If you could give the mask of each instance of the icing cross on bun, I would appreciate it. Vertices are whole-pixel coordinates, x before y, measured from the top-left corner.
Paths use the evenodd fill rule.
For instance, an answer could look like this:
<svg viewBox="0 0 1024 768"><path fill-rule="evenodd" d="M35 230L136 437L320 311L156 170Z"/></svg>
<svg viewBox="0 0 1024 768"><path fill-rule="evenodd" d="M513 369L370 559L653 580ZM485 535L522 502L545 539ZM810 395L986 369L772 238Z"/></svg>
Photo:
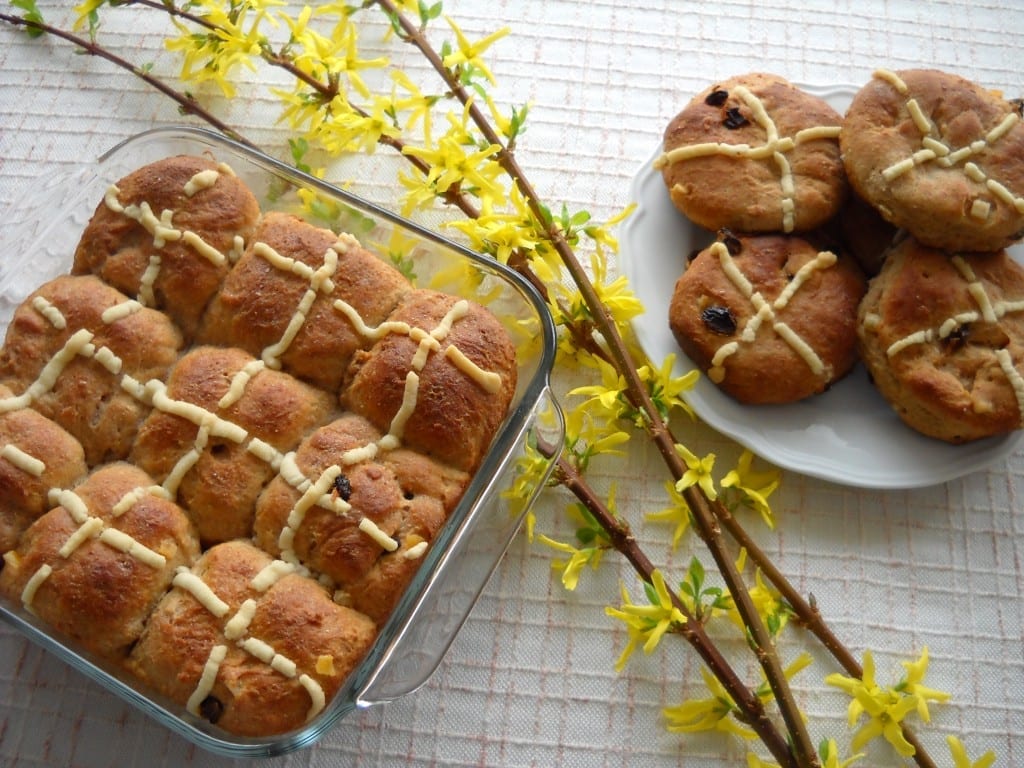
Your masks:
<svg viewBox="0 0 1024 768"><path fill-rule="evenodd" d="M279 368L325 389L338 389L354 352L370 343L363 329L381 324L412 285L400 272L360 246L354 237L314 226L290 214L267 212L245 253L226 279L204 319L198 338L203 343L238 346L263 360L272 368Z"/></svg>
<svg viewBox="0 0 1024 768"><path fill-rule="evenodd" d="M188 338L194 333L206 305L246 246L261 214L255 196L227 165L205 157L183 155L163 159L137 169L110 187L85 229L75 252L73 274L96 274L117 289L147 306L167 311Z"/></svg>
<svg viewBox="0 0 1024 768"><path fill-rule="evenodd" d="M148 616L170 584L176 567L190 565L199 554L199 542L187 516L144 472L124 462L102 466L73 489L54 489L50 495L54 507L29 527L16 549L4 554L5 566L0 573L0 591L91 651L111 660L123 660L143 629Z"/></svg>
<svg viewBox="0 0 1024 768"><path fill-rule="evenodd" d="M495 316L475 302L429 289L417 289L408 294L389 317L386 334L375 333L373 346L354 355L341 399L342 404L407 446L461 470L470 471L481 463L493 433L501 422L514 393L517 379L514 346Z"/></svg>
<svg viewBox="0 0 1024 768"><path fill-rule="evenodd" d="M150 382L142 394L154 407L140 429L130 458L154 477L188 510L196 524L204 546L233 539L251 536L254 504L266 483L273 477L285 454L296 447L307 433L328 418L332 410L332 397L283 372L271 370L241 349L199 346L192 349L175 364L166 383Z"/></svg>
<svg viewBox="0 0 1024 768"><path fill-rule="evenodd" d="M861 356L877 388L906 424L926 435L952 443L961 443L1021 428L1024 409L1024 379L1020 373L1024 355L1024 269L1005 252L961 255L933 249L906 237L888 252L880 274L873 280L859 310L858 336Z"/></svg>
<svg viewBox="0 0 1024 768"><path fill-rule="evenodd" d="M698 94L671 120L664 133L663 152L653 164L660 169L674 205L696 224L713 231L724 228L746 233L775 232L791 233L811 230L833 217L846 197L846 185L838 142L842 117L822 99L810 94L775 75L754 73L722 81Z"/></svg>
<svg viewBox="0 0 1024 768"><path fill-rule="evenodd" d="M793 402L818 393L846 374L856 361L855 311L865 289L863 275L851 258L820 250L803 237L780 235L738 236L721 231L716 242L696 255L675 285L669 309L670 327L680 347L715 384L739 402L754 404Z"/></svg>
<svg viewBox="0 0 1024 768"><path fill-rule="evenodd" d="M207 550L192 568L179 568L173 578L173 588L160 602L130 657L131 668L149 685L185 707L188 712L234 733L249 736L276 734L298 728L321 712L373 641L376 629L370 618L333 602L326 590L298 567L273 558L245 540L222 543Z"/></svg>
<svg viewBox="0 0 1024 768"><path fill-rule="evenodd" d="M88 469L80 443L56 423L28 407L0 413L0 500L0 553L14 548L25 529L37 518L50 509L49 491L54 488L70 487L86 475ZM0 386L0 401L13 396L6 387Z"/></svg>
<svg viewBox="0 0 1024 768"><path fill-rule="evenodd" d="M335 599L381 621L389 614L402 590L395 586L408 583L443 522L468 485L469 475L408 449L380 450L383 435L362 417L349 413L314 432L288 459L289 467L277 475L261 496L256 508L255 539L262 549L289 562L299 562L327 578L335 590Z"/></svg>
<svg viewBox="0 0 1024 768"><path fill-rule="evenodd" d="M959 76L935 70L917 69L896 71L878 70L853 98L845 117L840 142L845 167L853 188L895 226L904 228L922 244L951 251L998 251L1024 236L1024 132L1019 103L1011 103L997 94Z"/></svg>
<svg viewBox="0 0 1024 768"><path fill-rule="evenodd" d="M89 466L128 457L140 422L150 410L147 403L130 391L141 382L164 377L183 347L180 332L164 313L143 306L92 275L75 276L63 275L42 285L16 309L0 354L0 379L17 395L0 399L0 413L29 406L61 425L81 443Z"/></svg>

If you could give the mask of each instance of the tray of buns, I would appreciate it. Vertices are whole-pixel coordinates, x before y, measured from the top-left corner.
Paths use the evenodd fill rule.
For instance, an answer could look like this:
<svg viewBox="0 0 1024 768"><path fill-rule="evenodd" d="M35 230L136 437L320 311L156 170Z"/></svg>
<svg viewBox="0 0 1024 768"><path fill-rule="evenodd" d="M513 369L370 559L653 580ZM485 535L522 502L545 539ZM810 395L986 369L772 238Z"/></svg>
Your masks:
<svg viewBox="0 0 1024 768"><path fill-rule="evenodd" d="M73 173L44 179L4 218L0 272L0 539L0 615L28 637L204 749L232 757L278 754L312 743L352 709L398 698L422 684L440 661L516 531L552 462L536 445L561 445L561 416L547 385L555 353L555 328L542 300L516 273L389 212L208 130L168 127L141 133ZM539 485L519 488L522 459L542 465Z"/></svg>
<svg viewBox="0 0 1024 768"><path fill-rule="evenodd" d="M634 179L631 194L638 207L621 231L622 269L647 310L633 322L639 342L652 361L675 355L675 374L702 373L695 386L682 396L705 423L778 466L844 485L871 488L911 488L941 483L1005 460L1020 443L1024 399L1022 385L1024 268L1022 179L1013 168L1024 140L1019 104L950 73L924 69L893 72L881 68L863 85L807 86L762 73L735 76L709 86L683 105Z"/></svg>

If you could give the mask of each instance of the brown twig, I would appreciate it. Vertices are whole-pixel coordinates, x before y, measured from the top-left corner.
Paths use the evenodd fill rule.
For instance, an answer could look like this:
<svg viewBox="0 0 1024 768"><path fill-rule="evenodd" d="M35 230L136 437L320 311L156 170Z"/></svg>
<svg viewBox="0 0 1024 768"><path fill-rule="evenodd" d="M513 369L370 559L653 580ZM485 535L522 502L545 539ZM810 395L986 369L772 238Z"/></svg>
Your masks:
<svg viewBox="0 0 1024 768"><path fill-rule="evenodd" d="M773 756L788 768L802 768L807 764L799 762L767 713L761 700L740 678L707 635L703 624L682 601L673 589L669 593L674 606L686 617L686 623L672 630L687 640L732 698L741 720L752 728ZM563 455L557 458L555 471L559 483L572 492L599 524L614 548L631 564L635 571L646 583L651 584L655 568L638 544L627 524L611 513L570 461Z"/></svg>
<svg viewBox="0 0 1024 768"><path fill-rule="evenodd" d="M170 87L144 70L88 40L40 21L26 19L0 12L0 20L16 26L21 26L31 30L36 30L65 40L80 48L84 53L104 59L133 74L178 104L183 113L194 115L236 141L254 149L257 147L237 131L221 121L191 98Z"/></svg>
<svg viewBox="0 0 1024 768"><path fill-rule="evenodd" d="M606 344L620 374L624 376L630 395L646 416L648 430L675 479L681 479L688 469L675 448L677 442L655 407L613 319L559 228L550 222L540 202L540 197L529 182L514 155L507 148L461 84L419 30L404 17L390 0L375 0L389 16L398 20L406 36L421 52L444 79L453 93L468 109L471 118L488 142L499 147L495 158L519 189L538 222L548 222L546 234L583 297ZM711 501L696 487L691 486L683 492L693 514L696 528L709 549L749 632L756 654L778 703L780 711L793 741L793 751L800 767L818 765L818 759L790 689L770 635L737 571L732 555L726 551Z"/></svg>
<svg viewBox="0 0 1024 768"><path fill-rule="evenodd" d="M739 523L727 508L720 506L717 511L717 517L739 546L745 549L751 561L757 566L768 581L776 587L783 598L792 609L799 623L819 639L823 646L849 675L858 679L863 678L863 667L832 631L821 615L813 598L806 600L792 585ZM902 734L905 740L915 748L914 761L922 768L936 768L935 764L911 728L906 723L901 723Z"/></svg>

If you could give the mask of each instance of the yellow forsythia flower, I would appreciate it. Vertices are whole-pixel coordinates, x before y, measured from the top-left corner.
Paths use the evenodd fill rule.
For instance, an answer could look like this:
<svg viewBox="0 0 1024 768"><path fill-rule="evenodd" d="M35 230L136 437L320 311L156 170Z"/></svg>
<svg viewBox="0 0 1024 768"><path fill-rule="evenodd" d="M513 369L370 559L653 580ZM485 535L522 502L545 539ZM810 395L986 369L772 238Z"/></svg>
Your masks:
<svg viewBox="0 0 1024 768"><path fill-rule="evenodd" d="M509 34L510 29L506 27L492 33L475 43L471 43L458 26L451 18L444 16L456 36L456 50L445 57L443 61L444 65L451 68L462 66L468 66L483 73L491 83L495 85L495 79L481 57L488 47L501 38Z"/></svg>
<svg viewBox="0 0 1024 768"><path fill-rule="evenodd" d="M906 680L895 686L884 688L876 683L874 662L870 651L865 651L861 680L832 673L825 680L826 684L840 688L852 696L848 711L848 719L851 727L859 721L862 715L867 715L867 720L854 735L851 746L855 751L876 737L884 737L902 756L909 757L915 753L915 748L903 736L901 723L910 712L921 711L922 698L937 700L948 698L948 694L930 689L919 684L927 664L926 651L915 668L913 684Z"/></svg>
<svg viewBox="0 0 1024 768"><path fill-rule="evenodd" d="M686 624L686 618L673 602L660 571L655 570L652 575L651 586L653 594L650 605L639 605L632 603L624 586L621 587L622 605L618 608L606 607L606 614L623 622L626 626L629 633L629 639L626 647L616 663L616 669L621 670L635 649L641 645L646 654L653 652L662 637L674 626L680 626Z"/></svg>
<svg viewBox="0 0 1024 768"><path fill-rule="evenodd" d="M976 761L971 761L961 740L952 735L948 735L947 741L954 763L954 768L988 768L995 763L996 757L995 753L991 751L986 752Z"/></svg>
<svg viewBox="0 0 1024 768"><path fill-rule="evenodd" d="M689 700L675 706L664 708L662 712L667 721L666 729L671 732L684 732L717 731L733 734L747 740L755 739L757 735L754 731L739 724L732 715L736 708L735 703L717 678L702 666L701 674L710 694L709 698Z"/></svg>
<svg viewBox="0 0 1024 768"><path fill-rule="evenodd" d="M708 498L713 501L717 498L717 491L715 487L712 472L715 460L715 454L711 453L701 459L684 446L676 443L675 448L678 455L684 459L688 469L675 485L676 489L681 492L687 488L696 485L700 487Z"/></svg>

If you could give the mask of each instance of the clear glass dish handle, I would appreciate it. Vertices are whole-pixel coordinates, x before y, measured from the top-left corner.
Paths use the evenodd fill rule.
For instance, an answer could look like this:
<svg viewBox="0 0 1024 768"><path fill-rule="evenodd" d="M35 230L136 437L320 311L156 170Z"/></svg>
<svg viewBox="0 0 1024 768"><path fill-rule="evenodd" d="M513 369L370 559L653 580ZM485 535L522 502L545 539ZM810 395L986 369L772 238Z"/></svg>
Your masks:
<svg viewBox="0 0 1024 768"><path fill-rule="evenodd" d="M548 388L537 401L520 437L523 450L516 454L510 453L491 481L489 508L483 509L456 534L443 556L447 562L439 570L447 575L444 579L431 582L424 591L406 625L391 643L361 689L356 702L358 707L365 708L395 700L412 692L424 684L434 672L486 584L479 581L479 573L492 574L526 515L554 468L556 455L549 457L543 479L536 484L526 504L513 514L505 504L503 493L514 479L516 458L524 454L526 442L540 438L548 445L560 448L564 441L564 424L560 408ZM462 578L463 574L476 574L476 578Z"/></svg>

